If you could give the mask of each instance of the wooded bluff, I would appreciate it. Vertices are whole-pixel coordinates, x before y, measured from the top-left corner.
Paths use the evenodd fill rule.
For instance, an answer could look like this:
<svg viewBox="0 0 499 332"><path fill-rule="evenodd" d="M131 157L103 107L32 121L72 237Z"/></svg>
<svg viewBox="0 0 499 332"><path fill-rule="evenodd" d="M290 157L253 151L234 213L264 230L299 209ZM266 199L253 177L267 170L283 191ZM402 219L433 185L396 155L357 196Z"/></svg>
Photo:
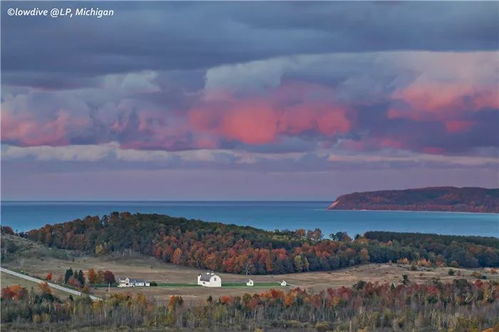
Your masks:
<svg viewBox="0 0 499 332"><path fill-rule="evenodd" d="M449 266L473 268L478 267L499 267L499 239L493 237L459 236L381 232L367 232L364 236L359 235L352 239L345 233L339 232L329 235L329 239L325 239L320 229L310 230L299 229L294 231L286 230L267 231L255 228L171 217L165 215L120 213L116 212L103 217L88 217L64 223L46 226L20 235L53 247L85 251L90 254L101 255L111 252L130 250L153 256L165 262L222 272L249 274L278 274L296 272L330 270L366 263L381 263L402 261L420 265Z"/></svg>
<svg viewBox="0 0 499 332"><path fill-rule="evenodd" d="M430 187L426 188L399 190L391 190L367 192L358 192L339 196L334 202L329 205L328 209L345 210L399 210L422 211L441 211L464 212L474 212L495 213L499 213L499 189L491 189L472 187L467 188L447 187Z"/></svg>

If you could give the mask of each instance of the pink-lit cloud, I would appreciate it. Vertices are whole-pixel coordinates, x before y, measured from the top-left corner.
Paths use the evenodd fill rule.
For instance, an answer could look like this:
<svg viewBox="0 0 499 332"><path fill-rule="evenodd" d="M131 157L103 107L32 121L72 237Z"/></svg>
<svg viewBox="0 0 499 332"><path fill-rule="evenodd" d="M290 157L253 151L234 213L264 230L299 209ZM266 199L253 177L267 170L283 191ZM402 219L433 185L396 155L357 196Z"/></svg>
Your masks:
<svg viewBox="0 0 499 332"><path fill-rule="evenodd" d="M396 91L393 95L393 99L403 102L408 107L404 109L396 108L389 109L388 118L405 118L417 121L435 120L445 122L449 131L457 131L461 129L466 130L472 124L463 121L455 120L470 112L475 112L485 108L494 109L499 108L499 96L495 86L478 87L468 84L464 84L460 82L431 82L419 83L417 82L406 87Z"/></svg>
<svg viewBox="0 0 499 332"><path fill-rule="evenodd" d="M498 146L496 141L498 99L493 71L482 69L483 65L493 68L496 52L461 53L447 52L392 52L386 53L308 55L277 58L211 68L206 72L204 85L188 84L179 79L184 74L150 73L119 75L102 79L102 84L96 88L61 92L27 89L5 94L2 106L2 142L20 146L52 146L117 143L122 149L175 151L205 149L236 149L269 153L291 151L310 151L338 146L352 151L375 151L379 149L405 150L435 154L448 154ZM185 74L187 82L191 74Z"/></svg>
<svg viewBox="0 0 499 332"><path fill-rule="evenodd" d="M37 146L44 145L61 146L68 145L69 141L68 137L71 130L77 131L89 124L84 119L74 118L67 112L59 112L55 118L47 120L38 120L25 114L21 116L16 116L2 109L1 130L2 128L2 141L13 142L21 146Z"/></svg>
<svg viewBox="0 0 499 332"><path fill-rule="evenodd" d="M445 125L445 128L448 132L453 133L466 131L470 129L473 125L473 121L454 120L444 121Z"/></svg>
<svg viewBox="0 0 499 332"><path fill-rule="evenodd" d="M293 136L305 133L312 133L329 137L339 134L347 133L351 128L351 119L355 111L334 101L334 95L333 91L322 86L293 82L279 87L264 97L238 97L228 93L218 93L209 96L188 112L190 124L197 130L218 137L253 145L271 143L283 135Z"/></svg>
<svg viewBox="0 0 499 332"><path fill-rule="evenodd" d="M497 88L497 52L472 52L470 53L459 53L437 54L427 53L420 59L414 58L410 61L420 62L422 66L417 77L403 86L397 87L390 96L392 106L387 113L388 119L406 119L414 121L433 121L440 122L448 133L456 133L469 131L476 123L472 120L476 113L486 110L499 109L499 96Z"/></svg>

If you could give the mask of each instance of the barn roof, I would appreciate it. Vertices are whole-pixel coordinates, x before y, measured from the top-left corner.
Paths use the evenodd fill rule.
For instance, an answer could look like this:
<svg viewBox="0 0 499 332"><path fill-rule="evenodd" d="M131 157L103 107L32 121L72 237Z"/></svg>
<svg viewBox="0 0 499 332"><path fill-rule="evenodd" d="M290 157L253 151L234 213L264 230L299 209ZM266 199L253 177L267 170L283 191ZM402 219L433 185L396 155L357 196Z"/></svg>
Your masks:
<svg viewBox="0 0 499 332"><path fill-rule="evenodd" d="M211 277L216 275L212 272L207 272L200 274L200 280L203 281L210 281Z"/></svg>

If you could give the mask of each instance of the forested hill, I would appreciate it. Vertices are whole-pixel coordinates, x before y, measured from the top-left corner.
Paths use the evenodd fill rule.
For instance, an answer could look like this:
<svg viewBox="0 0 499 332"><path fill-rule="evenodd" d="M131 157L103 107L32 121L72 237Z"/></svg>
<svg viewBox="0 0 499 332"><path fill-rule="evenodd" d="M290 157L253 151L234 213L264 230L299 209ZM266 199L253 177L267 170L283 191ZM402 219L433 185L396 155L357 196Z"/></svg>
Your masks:
<svg viewBox="0 0 499 332"><path fill-rule="evenodd" d="M499 189L491 189L472 187L467 188L447 187L431 187L424 188L401 190L393 190L353 193L339 196L327 209L350 210L401 210L424 211L443 211L466 212L476 212L499 213Z"/></svg>
<svg viewBox="0 0 499 332"><path fill-rule="evenodd" d="M39 229L30 231L21 235L54 247L68 249L82 250L94 255L103 255L110 252L131 250L156 257L166 262L223 272L259 274L300 272L336 269L369 262L377 263L400 262L424 265L475 267L484 266L499 267L499 238L447 236L420 234L423 241L418 241L418 234L411 234L380 232L370 232L353 240L345 233L339 232L325 240L320 230L306 231L302 229L294 231L266 231L254 228L169 217L164 215L149 214L113 213L102 218L96 217L89 217L55 225L47 225Z"/></svg>

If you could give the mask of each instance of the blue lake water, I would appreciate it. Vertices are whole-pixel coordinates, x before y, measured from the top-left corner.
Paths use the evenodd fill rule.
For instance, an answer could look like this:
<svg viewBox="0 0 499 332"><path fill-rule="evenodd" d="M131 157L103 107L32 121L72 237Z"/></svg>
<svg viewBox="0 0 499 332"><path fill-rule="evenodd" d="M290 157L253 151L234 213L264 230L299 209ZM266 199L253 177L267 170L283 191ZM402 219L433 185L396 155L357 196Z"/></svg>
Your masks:
<svg viewBox="0 0 499 332"><path fill-rule="evenodd" d="M330 202L159 202L155 201L117 202L1 202L1 225L7 225L18 231L24 231L49 224L67 221L91 215L101 216L116 211L167 214L167 215L251 226L268 230L281 229L295 229L302 228L309 229L320 228L325 235L340 231L346 231L351 235L360 234L370 230L448 234L492 236L499 237L499 214L463 213L431 212L375 211L329 211L325 209Z"/></svg>

